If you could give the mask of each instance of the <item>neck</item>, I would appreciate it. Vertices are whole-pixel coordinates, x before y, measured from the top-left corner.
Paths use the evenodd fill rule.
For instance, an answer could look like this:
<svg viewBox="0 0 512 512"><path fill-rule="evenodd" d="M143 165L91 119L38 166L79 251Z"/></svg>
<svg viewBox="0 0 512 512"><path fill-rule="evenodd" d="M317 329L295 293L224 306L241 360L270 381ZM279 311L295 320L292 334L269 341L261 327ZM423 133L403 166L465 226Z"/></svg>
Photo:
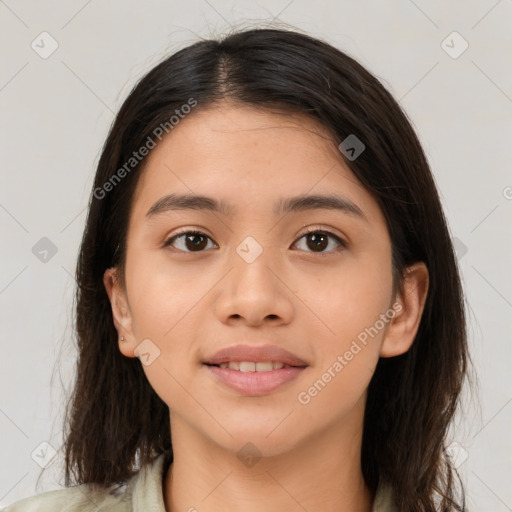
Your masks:
<svg viewBox="0 0 512 512"><path fill-rule="evenodd" d="M248 458L243 463L237 454L241 450L229 450L207 438L178 417L174 416L171 425L174 459L166 475L164 486L164 498L167 512L187 511L218 512L228 509L243 512L254 512L264 510L268 512L287 511L321 510L325 512L371 512L373 497L363 478L360 461L361 449L361 424L344 428L337 424L322 432L316 432L312 439L304 440L292 450L277 455ZM245 448L251 455L251 448ZM254 447L252 455L256 454Z"/></svg>

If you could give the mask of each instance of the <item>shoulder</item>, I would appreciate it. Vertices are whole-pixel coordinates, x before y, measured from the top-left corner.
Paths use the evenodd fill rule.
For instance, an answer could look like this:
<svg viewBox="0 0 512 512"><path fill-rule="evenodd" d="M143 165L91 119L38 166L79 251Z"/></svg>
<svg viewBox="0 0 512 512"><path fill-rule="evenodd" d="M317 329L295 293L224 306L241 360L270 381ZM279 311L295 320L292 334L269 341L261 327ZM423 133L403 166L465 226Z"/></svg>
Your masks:
<svg viewBox="0 0 512 512"><path fill-rule="evenodd" d="M39 495L26 498L16 502L0 510L0 512L96 512L100 510L103 512L127 512L131 510L131 493L125 486L116 488L110 487L102 490L98 490L93 488L87 484L50 491Z"/></svg>
<svg viewBox="0 0 512 512"><path fill-rule="evenodd" d="M372 512L396 512L397 510L396 505L393 499L393 490L390 484L382 482L378 485L376 493L372 510Z"/></svg>
<svg viewBox="0 0 512 512"><path fill-rule="evenodd" d="M163 452L152 463L145 466L128 481L105 488L85 484L56 490L20 500L0 510L2 512L130 512L134 509L139 510L153 510L157 512L165 512L162 487L162 480L166 464L170 459L170 453Z"/></svg>

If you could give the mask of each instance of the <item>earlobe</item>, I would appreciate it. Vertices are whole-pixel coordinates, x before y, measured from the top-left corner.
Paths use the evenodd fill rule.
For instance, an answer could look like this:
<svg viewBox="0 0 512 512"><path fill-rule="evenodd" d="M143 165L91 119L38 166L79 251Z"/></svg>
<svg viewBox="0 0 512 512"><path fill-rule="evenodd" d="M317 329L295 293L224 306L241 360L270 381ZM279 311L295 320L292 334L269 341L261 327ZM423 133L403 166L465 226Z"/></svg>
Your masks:
<svg viewBox="0 0 512 512"><path fill-rule="evenodd" d="M134 351L135 347L135 337L132 331L132 319L130 309L127 300L125 291L120 284L118 278L116 268L108 268L103 275L103 281L111 306L113 322L118 334L119 349L126 357L135 357Z"/></svg>
<svg viewBox="0 0 512 512"><path fill-rule="evenodd" d="M397 295L395 302L399 305L394 309L398 312L391 321L386 332L381 348L380 357L394 357L403 354L409 350L413 343L419 327L428 293L429 283L429 278L428 269L424 262L418 262L408 267L405 272L403 290Z"/></svg>

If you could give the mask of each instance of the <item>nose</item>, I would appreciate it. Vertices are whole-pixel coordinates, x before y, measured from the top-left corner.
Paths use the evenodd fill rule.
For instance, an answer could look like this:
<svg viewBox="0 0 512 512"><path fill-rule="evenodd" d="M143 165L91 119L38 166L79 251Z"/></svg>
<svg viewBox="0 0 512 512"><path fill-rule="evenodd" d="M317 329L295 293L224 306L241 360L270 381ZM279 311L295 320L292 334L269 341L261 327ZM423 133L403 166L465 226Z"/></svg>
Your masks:
<svg viewBox="0 0 512 512"><path fill-rule="evenodd" d="M216 301L215 308L216 316L224 323L240 322L252 326L258 326L265 322L270 322L274 325L283 325L290 322L294 314L293 291L284 274L282 265L270 249L265 249L254 261L247 260L235 251L231 257L229 263L231 270L223 279L220 293Z"/></svg>

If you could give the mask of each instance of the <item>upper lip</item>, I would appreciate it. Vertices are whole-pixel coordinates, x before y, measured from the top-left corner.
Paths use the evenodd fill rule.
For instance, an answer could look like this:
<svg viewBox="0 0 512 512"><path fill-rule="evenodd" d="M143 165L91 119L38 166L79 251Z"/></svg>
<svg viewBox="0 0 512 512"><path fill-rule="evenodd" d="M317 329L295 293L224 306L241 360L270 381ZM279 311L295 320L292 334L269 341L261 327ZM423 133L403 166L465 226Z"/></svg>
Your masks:
<svg viewBox="0 0 512 512"><path fill-rule="evenodd" d="M203 362L206 364L217 365L222 363L237 362L280 362L287 365L305 367L307 363L286 350L274 345L263 345L257 346L240 344L227 347L220 350Z"/></svg>

